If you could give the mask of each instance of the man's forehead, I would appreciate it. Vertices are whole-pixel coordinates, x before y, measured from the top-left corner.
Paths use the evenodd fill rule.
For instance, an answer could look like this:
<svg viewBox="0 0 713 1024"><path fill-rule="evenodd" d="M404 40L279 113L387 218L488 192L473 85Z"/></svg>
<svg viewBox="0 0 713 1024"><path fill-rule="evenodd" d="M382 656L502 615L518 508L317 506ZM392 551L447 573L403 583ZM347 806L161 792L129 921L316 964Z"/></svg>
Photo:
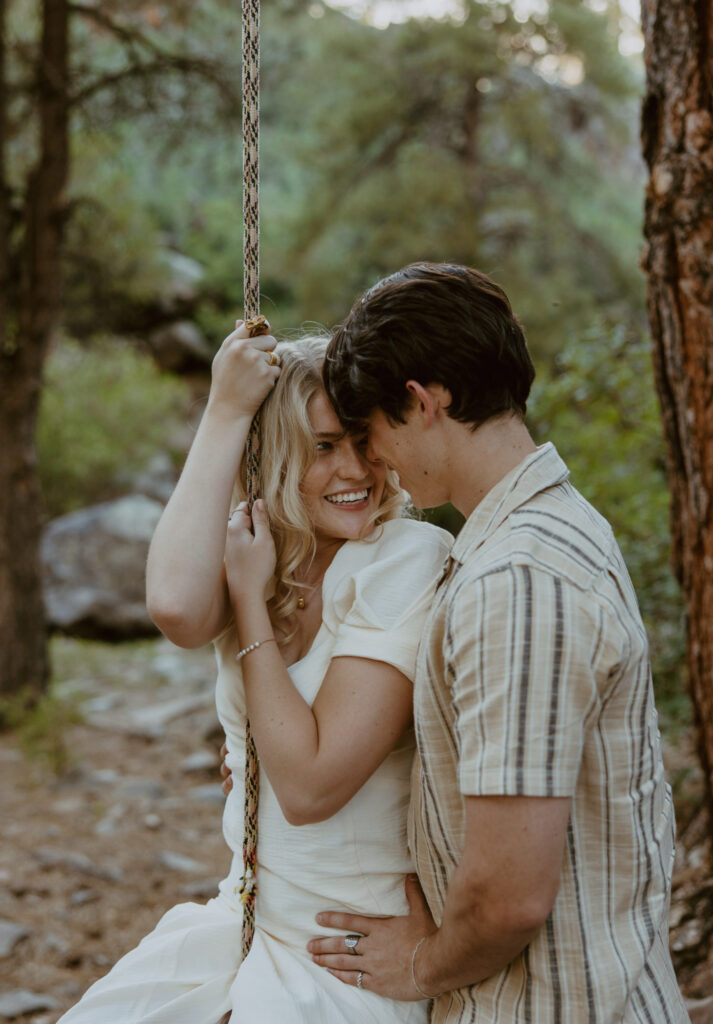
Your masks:
<svg viewBox="0 0 713 1024"><path fill-rule="evenodd" d="M389 431L394 432L405 424L392 420L381 408L375 408L367 417L365 423L366 430L370 432L377 431L381 433Z"/></svg>

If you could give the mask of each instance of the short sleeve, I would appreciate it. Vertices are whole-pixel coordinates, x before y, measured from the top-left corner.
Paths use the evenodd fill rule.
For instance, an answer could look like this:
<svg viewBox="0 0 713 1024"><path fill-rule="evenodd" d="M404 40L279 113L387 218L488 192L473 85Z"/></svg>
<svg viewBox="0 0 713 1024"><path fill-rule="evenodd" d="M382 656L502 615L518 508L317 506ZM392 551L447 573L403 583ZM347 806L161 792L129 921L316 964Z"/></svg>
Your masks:
<svg viewBox="0 0 713 1024"><path fill-rule="evenodd" d="M450 546L450 534L423 522L396 520L384 524L376 540L359 542L346 556L339 579L325 598L323 615L325 624L335 636L331 657L350 656L382 661L392 665L413 681L418 646L426 615L431 605L437 582L441 575Z"/></svg>
<svg viewBox="0 0 713 1024"><path fill-rule="evenodd" d="M491 574L466 580L453 591L443 652L451 680L459 760L459 790L465 795L518 795L556 797L570 796L575 792L587 726L599 700L592 657L595 639L590 617L582 614L581 593L563 580L526 565L510 565Z"/></svg>

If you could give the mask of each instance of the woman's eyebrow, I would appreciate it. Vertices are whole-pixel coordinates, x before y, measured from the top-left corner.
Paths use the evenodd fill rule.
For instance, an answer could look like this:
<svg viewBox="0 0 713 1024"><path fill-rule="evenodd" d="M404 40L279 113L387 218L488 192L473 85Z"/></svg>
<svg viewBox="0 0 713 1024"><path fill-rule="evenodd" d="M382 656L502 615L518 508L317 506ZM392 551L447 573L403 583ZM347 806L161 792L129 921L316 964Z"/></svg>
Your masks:
<svg viewBox="0 0 713 1024"><path fill-rule="evenodd" d="M335 440L337 441L342 439L346 436L347 432L343 431L338 433L332 432L317 432L315 435L316 438L322 440Z"/></svg>

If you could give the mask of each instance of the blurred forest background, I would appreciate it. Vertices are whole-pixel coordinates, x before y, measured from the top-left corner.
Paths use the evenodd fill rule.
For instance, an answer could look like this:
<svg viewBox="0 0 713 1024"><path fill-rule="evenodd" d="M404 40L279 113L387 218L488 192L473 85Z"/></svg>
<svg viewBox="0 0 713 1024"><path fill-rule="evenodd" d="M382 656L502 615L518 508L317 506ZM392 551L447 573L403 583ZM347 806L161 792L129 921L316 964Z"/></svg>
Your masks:
<svg viewBox="0 0 713 1024"><path fill-rule="evenodd" d="M635 12L624 0L333 0L262 0L261 306L276 333L339 322L359 292L403 264L420 259L462 261L486 271L506 289L525 327L538 372L528 419L537 442L553 440L571 469L573 483L612 523L634 582L650 637L656 693L681 825L692 820L701 800L700 770L690 747L691 710L685 687L683 603L671 570L665 455L651 367L643 275L639 269L645 177L639 142L639 112L645 78ZM46 361L37 429L44 522L137 492L165 499L183 459L207 392L211 357L242 311L240 12L237 0L88 0L70 4L69 188L61 266L62 312ZM103 677L111 685L139 686L143 669L158 686L157 651L143 642L122 644L133 660L130 670L104 642L54 637L49 693L20 728L21 745L62 776L74 762L66 734L81 718L82 681ZM37 158L38 136L30 115L39 42L40 3L5 1L6 77L14 116L6 175L18 194ZM677 966L691 972L702 956L700 931L682 942ZM435 520L457 531L458 516L449 507L432 512ZM103 961L95 956L84 984L118 953L114 944ZM87 683L98 714L112 706ZM152 922L133 915L132 928L146 930ZM60 1003L82 991L67 982ZM32 952L37 965L46 955L38 944ZM125 948L138 938L127 926ZM689 991L705 996L707 981Z"/></svg>
<svg viewBox="0 0 713 1024"><path fill-rule="evenodd" d="M637 131L644 70L636 50L635 28L616 0L525 0L521 3L465 0L444 20L412 18L380 29L316 1L268 0L263 4L261 189L263 309L278 332L315 322L329 327L343 316L357 294L379 277L414 259L453 260L483 268L506 288L526 330L539 373L529 419L537 439L554 439L571 468L575 484L612 521L637 589L652 642L659 703L667 728L685 725L689 714L682 683L682 605L669 568L666 483L660 425L650 366L642 275L639 269L644 178ZM213 351L240 312L242 252L239 103L240 22L234 1L135 3L112 12L127 28L126 39L96 19L73 18L72 54L77 100L71 135L71 198L64 263L63 323L47 365L39 428L39 462L47 518L126 492L157 450L182 459L180 426L200 390L177 374L159 372L151 353L151 333L174 316L165 299L175 273L192 275L188 316ZM11 8L17 61L36 45L37 23L30 4ZM14 140L13 161L20 168L33 158L33 138L22 133ZM182 53L185 64L160 68L162 54Z"/></svg>

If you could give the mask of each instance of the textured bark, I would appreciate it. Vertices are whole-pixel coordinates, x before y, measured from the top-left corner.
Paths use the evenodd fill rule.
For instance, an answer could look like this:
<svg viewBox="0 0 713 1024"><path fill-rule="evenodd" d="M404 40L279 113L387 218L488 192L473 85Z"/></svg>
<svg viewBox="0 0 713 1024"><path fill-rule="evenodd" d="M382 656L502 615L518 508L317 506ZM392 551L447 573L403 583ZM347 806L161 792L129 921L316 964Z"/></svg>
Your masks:
<svg viewBox="0 0 713 1024"><path fill-rule="evenodd" d="M663 418L670 488L674 568L684 591L687 613L687 674L699 732L699 749L707 784L709 804L713 808L713 313L713 0L642 0L647 85L642 114L642 145L650 173L646 202L644 267L648 275L648 308L654 348L654 365Z"/></svg>
<svg viewBox="0 0 713 1024"><path fill-rule="evenodd" d="M6 276L3 300L5 334L0 356L0 510L0 695L23 693L32 698L45 688L48 672L47 645L39 559L41 504L34 440L41 384L42 368L60 304L60 251L64 217L64 193L68 170L68 13L66 0L42 0L43 33L37 86L40 157L27 185L23 220L25 228L19 249L20 283L16 295L11 295Z"/></svg>

